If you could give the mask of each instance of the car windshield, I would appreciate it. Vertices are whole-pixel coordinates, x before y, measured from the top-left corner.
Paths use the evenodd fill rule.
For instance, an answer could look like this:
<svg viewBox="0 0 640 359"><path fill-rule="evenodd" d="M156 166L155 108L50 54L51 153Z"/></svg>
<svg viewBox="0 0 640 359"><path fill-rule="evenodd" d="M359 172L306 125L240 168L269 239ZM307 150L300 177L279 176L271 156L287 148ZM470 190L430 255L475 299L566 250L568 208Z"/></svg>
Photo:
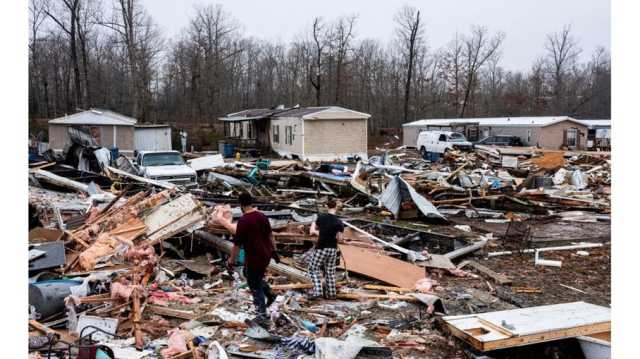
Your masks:
<svg viewBox="0 0 640 359"><path fill-rule="evenodd" d="M466 140L466 138L460 133L451 133L448 137L448 142L465 142Z"/></svg>
<svg viewBox="0 0 640 359"><path fill-rule="evenodd" d="M151 153L143 156L142 165L145 166L154 166L177 165L184 165L184 161L180 154L176 153Z"/></svg>

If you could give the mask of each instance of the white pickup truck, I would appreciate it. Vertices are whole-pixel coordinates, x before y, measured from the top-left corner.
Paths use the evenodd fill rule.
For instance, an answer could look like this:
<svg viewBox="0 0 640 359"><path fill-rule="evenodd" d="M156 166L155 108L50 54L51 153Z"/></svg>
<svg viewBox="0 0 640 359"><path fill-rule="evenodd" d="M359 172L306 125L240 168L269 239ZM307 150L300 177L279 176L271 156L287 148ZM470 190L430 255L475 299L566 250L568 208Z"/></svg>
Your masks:
<svg viewBox="0 0 640 359"><path fill-rule="evenodd" d="M187 165L178 151L140 151L136 153L134 161L134 166L140 176L151 179L169 182L187 187L197 187L197 172Z"/></svg>

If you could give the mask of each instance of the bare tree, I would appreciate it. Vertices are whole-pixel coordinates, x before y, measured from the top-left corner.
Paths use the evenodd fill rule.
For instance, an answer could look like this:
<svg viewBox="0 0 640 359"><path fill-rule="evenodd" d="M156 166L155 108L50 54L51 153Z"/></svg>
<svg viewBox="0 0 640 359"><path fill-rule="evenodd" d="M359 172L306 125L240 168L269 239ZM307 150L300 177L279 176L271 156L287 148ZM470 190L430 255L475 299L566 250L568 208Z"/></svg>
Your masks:
<svg viewBox="0 0 640 359"><path fill-rule="evenodd" d="M404 104L403 108L404 112L403 121L407 123L409 116L409 103L412 81L412 77L414 69L416 56L420 47L424 46L424 28L420 16L420 11L415 8L408 6L404 6L398 12L395 17L395 21L397 25L396 34L406 66L406 74L404 90Z"/></svg>
<svg viewBox="0 0 640 359"><path fill-rule="evenodd" d="M47 0L44 6L43 10L69 37L70 58L73 65L75 93L75 106L81 105L81 89L79 63L77 53L77 45L76 41L77 31L77 20L80 7L80 0ZM69 101L67 107L68 112L72 110L71 103Z"/></svg>
<svg viewBox="0 0 640 359"><path fill-rule="evenodd" d="M316 106L320 106L321 102L322 78L322 61L324 53L324 49L327 43L325 30L321 18L317 17L313 19L312 32L312 39L314 48L313 50L314 66L312 71L309 71L309 79L315 91L316 102Z"/></svg>
<svg viewBox="0 0 640 359"><path fill-rule="evenodd" d="M336 66L335 89L335 104L341 104L342 87L341 89L343 74L343 68L346 64L347 57L347 53L350 49L351 41L353 38L353 31L357 15L350 15L348 16L341 17L335 22L331 36L332 42L335 42L336 54Z"/></svg>
<svg viewBox="0 0 640 359"><path fill-rule="evenodd" d="M568 110L564 104L567 103L563 100L564 94L565 79L568 71L574 65L577 58L581 52L576 39L571 34L571 26L566 24L561 31L556 33L547 35L547 41L545 45L547 52L549 70L552 76L553 84L554 106L554 110L562 112Z"/></svg>
<svg viewBox="0 0 640 359"><path fill-rule="evenodd" d="M465 92L459 117L463 118L469 102L470 97L475 89L477 84L477 76L478 72L487 61L499 55L499 49L504 38L504 34L500 32L489 39L487 27L473 26L470 36L465 37L464 42L462 55L464 60L466 74L465 79Z"/></svg>

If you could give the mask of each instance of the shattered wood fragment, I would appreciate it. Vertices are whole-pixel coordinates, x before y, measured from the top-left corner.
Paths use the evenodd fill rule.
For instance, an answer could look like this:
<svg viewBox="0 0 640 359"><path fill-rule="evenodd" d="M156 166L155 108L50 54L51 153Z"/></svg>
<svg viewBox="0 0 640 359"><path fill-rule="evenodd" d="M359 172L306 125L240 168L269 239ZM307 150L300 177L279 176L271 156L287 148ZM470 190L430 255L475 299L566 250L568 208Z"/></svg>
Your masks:
<svg viewBox="0 0 640 359"><path fill-rule="evenodd" d="M188 320L192 320L196 319L196 315L193 311L181 310L173 309L156 305L147 305L146 308L151 312L163 316L178 318Z"/></svg>
<svg viewBox="0 0 640 359"><path fill-rule="evenodd" d="M367 284L363 286L363 289L371 290L375 290L391 292L411 292L416 290L413 288L406 288L387 286L379 285Z"/></svg>

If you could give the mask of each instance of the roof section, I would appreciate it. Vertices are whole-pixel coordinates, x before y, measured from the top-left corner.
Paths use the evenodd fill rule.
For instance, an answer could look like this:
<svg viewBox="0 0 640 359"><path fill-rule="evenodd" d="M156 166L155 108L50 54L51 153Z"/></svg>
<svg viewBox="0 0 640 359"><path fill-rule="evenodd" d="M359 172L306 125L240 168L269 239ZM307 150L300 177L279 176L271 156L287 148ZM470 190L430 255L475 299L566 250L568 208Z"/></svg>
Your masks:
<svg viewBox="0 0 640 359"><path fill-rule="evenodd" d="M48 121L49 124L85 125L113 125L132 126L138 123L136 119L108 110L94 109L81 112L66 116L61 117Z"/></svg>
<svg viewBox="0 0 640 359"><path fill-rule="evenodd" d="M587 127L592 128L604 128L611 127L611 120L609 119L582 119L578 121L586 125Z"/></svg>
<svg viewBox="0 0 640 359"><path fill-rule="evenodd" d="M403 127L441 126L448 126L458 124L476 124L480 126L507 126L530 127L545 127L566 120L585 125L585 124L578 120L567 116L543 116L541 117L510 117L488 118L473 118L451 119L425 119L403 124Z"/></svg>
<svg viewBox="0 0 640 359"><path fill-rule="evenodd" d="M370 117L370 115L336 106L322 106L318 107L303 107L284 109L251 109L229 114L219 119L223 121L240 121L253 120L271 117L293 117L307 119L365 119Z"/></svg>
<svg viewBox="0 0 640 359"><path fill-rule="evenodd" d="M315 119L367 119L371 117L371 115L364 113L340 107L336 106L324 106L320 107L305 107L292 109L277 113L274 117L297 117L310 120Z"/></svg>
<svg viewBox="0 0 640 359"><path fill-rule="evenodd" d="M277 110L275 109L268 109L264 108L262 109L252 109L244 110L239 112L228 114L220 119L224 120L228 120L227 121L244 119L244 120L264 118L264 117L268 117L274 113L284 110L282 109Z"/></svg>

